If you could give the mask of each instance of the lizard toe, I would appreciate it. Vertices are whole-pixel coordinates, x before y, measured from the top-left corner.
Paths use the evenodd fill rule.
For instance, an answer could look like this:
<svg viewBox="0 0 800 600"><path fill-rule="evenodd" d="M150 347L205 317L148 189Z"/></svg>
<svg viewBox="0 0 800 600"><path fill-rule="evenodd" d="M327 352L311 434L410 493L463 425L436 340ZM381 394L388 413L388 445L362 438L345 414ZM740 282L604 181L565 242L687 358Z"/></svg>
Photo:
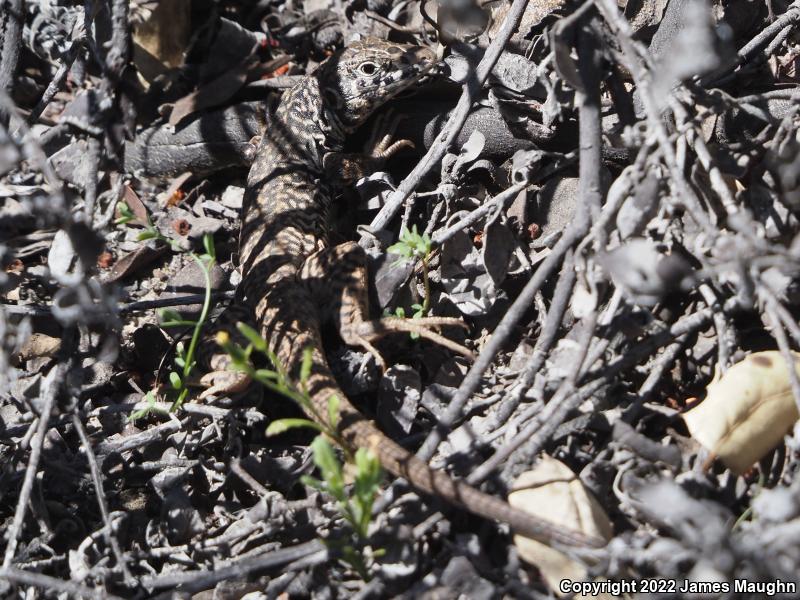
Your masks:
<svg viewBox="0 0 800 600"><path fill-rule="evenodd" d="M245 373L230 371L214 371L206 374L200 379L200 383L207 388L199 394L198 399L202 400L214 396L225 396L242 392L248 388L251 382L251 378Z"/></svg>

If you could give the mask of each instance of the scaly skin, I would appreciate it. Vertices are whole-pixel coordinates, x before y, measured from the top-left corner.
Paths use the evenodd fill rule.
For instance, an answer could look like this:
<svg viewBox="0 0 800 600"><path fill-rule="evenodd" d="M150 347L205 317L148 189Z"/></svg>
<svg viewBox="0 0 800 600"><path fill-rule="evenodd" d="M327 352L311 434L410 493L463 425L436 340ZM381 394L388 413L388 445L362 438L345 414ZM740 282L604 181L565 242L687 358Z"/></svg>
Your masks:
<svg viewBox="0 0 800 600"><path fill-rule="evenodd" d="M311 375L306 383L318 415L326 415L329 397L336 394L340 401L340 435L351 448L370 448L388 471L407 480L414 487L484 517L509 523L517 533L548 543L596 546L602 541L558 528L428 466L380 432L348 400L335 381L322 350L320 294L334 308L345 342L366 345L377 336L375 322L366 321L363 255L354 243L330 249L328 242L330 192L325 168L342 148L346 135L365 121L374 110L400 92L410 89L434 66L434 55L427 49L372 40L350 46L327 60L316 72L285 94L259 145L248 179L244 202L240 246L245 297L255 313L258 329L293 380L298 382L305 348L313 351Z"/></svg>

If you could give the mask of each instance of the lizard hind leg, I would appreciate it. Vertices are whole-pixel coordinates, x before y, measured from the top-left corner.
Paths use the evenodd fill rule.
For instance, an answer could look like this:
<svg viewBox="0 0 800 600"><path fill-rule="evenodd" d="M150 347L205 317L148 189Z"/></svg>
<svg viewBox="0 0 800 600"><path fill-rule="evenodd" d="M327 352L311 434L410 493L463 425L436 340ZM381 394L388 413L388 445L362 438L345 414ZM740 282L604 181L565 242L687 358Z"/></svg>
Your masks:
<svg viewBox="0 0 800 600"><path fill-rule="evenodd" d="M319 251L305 261L299 277L309 288L312 297L323 301L331 315L342 338L348 345L361 347L374 356L381 369L385 370L387 364L373 344L387 334L401 332L415 333L422 337L471 359L475 358L470 350L433 330L443 326L467 327L460 319L445 317L428 317L411 320L395 317L369 319L368 304L366 257L363 249L354 242L349 242Z"/></svg>
<svg viewBox="0 0 800 600"><path fill-rule="evenodd" d="M205 388L198 396L199 401L211 397L226 396L242 392L248 388L251 382L250 377L243 372L234 370L232 366L232 360L217 342L217 333L226 331L230 340L243 347L247 346L247 340L237 329L237 322L243 322L253 327L255 324L250 307L234 304L225 309L211 326L205 331L197 352L197 359L198 365L205 373L200 379L199 384Z"/></svg>

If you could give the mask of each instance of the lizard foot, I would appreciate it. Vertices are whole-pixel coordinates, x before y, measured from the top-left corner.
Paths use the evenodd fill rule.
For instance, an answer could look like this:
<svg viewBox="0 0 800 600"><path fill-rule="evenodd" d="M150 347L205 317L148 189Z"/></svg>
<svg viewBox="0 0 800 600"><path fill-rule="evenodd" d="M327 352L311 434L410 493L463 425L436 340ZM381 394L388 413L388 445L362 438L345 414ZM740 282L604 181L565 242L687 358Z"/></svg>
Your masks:
<svg viewBox="0 0 800 600"><path fill-rule="evenodd" d="M468 349L433 330L445 326L468 327L462 320L448 317L425 317L412 319L389 317L370 319L368 315L366 254L355 242L346 242L335 247L322 250L309 257L301 269L300 277L309 290L311 297L319 299L333 314L334 321L344 342L349 345L361 347L375 357L379 366L385 370L386 364L373 344L380 338L390 333L401 332L413 333L473 360L475 355Z"/></svg>
<svg viewBox="0 0 800 600"><path fill-rule="evenodd" d="M199 394L198 399L203 400L212 396L227 396L245 391L251 383L251 379L247 374L240 372L225 370L217 370L205 374L200 380L201 385L207 388Z"/></svg>
<svg viewBox="0 0 800 600"><path fill-rule="evenodd" d="M248 165L254 161L256 155L262 139L262 135L256 135L251 138L244 149L243 154L245 160Z"/></svg>
<svg viewBox="0 0 800 600"><path fill-rule="evenodd" d="M327 175L336 179L346 186L352 185L359 180L380 168L385 162L404 148L414 148L415 144L411 140L403 139L393 141L397 128L405 116L400 115L391 118L387 125L387 120L383 117L377 121L370 139L367 143L362 153L349 153L335 152L327 153L323 158L323 167Z"/></svg>
<svg viewBox="0 0 800 600"><path fill-rule="evenodd" d="M415 148L415 144L410 139L401 139L393 141L398 128L401 122L405 119L405 115L394 115L390 113L380 116L377 120L370 139L365 148L364 154L370 157L376 162L381 163L389 159L402 149L407 148L411 149Z"/></svg>
<svg viewBox="0 0 800 600"><path fill-rule="evenodd" d="M441 346L449 349L473 361L476 357L468 348L451 340L432 329L444 326L455 326L466 328L466 324L459 319L446 317L426 317L411 319L395 317L385 317L377 320L364 321L355 325L351 340L362 347L375 357L382 369L385 370L385 362L371 343L371 341L393 332L403 332L414 333Z"/></svg>

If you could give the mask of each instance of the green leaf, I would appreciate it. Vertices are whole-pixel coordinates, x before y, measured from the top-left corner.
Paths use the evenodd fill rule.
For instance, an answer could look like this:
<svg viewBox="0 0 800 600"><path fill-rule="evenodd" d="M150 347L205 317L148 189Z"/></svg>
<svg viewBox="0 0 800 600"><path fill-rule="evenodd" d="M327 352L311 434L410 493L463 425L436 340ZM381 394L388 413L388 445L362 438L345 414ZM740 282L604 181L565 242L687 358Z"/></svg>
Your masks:
<svg viewBox="0 0 800 600"><path fill-rule="evenodd" d="M387 252L406 258L410 258L413 254L413 250L406 243L402 242L398 242L387 248Z"/></svg>
<svg viewBox="0 0 800 600"><path fill-rule="evenodd" d="M157 310L157 313L160 321L177 321L182 320L183 317L175 310L170 308L162 308Z"/></svg>
<svg viewBox="0 0 800 600"><path fill-rule="evenodd" d="M333 449L331 445L324 436L317 436L313 441L311 445L314 455L314 459L315 463L326 476L330 473L335 473L340 472L340 466Z"/></svg>
<svg viewBox="0 0 800 600"><path fill-rule="evenodd" d="M129 415L128 420L132 422L137 420L146 416L153 410L156 403L156 398L155 393L152 389L143 396L142 400L148 404L145 408L133 412Z"/></svg>
<svg viewBox="0 0 800 600"><path fill-rule="evenodd" d="M279 419L271 422L266 431L266 436L272 436L281 434L293 428L297 428L304 427L311 428L322 433L322 427L313 421L302 418L286 418L284 419Z"/></svg>
<svg viewBox="0 0 800 600"><path fill-rule="evenodd" d="M180 356L176 356L174 360L175 364L179 367L181 368L185 367L186 363L184 358Z"/></svg>
<svg viewBox="0 0 800 600"><path fill-rule="evenodd" d="M268 347L267 343L260 334L259 332L245 323L238 321L236 325L238 330L253 346L258 351L264 353L268 353Z"/></svg>
<svg viewBox="0 0 800 600"><path fill-rule="evenodd" d="M331 445L324 436L317 436L311 444L315 463L320 470L331 494L338 500L344 501L345 497L344 492L344 481L340 464Z"/></svg>
<svg viewBox="0 0 800 600"><path fill-rule="evenodd" d="M177 390L182 389L183 385L180 375L175 371L169 373L170 382L173 388Z"/></svg>
<svg viewBox="0 0 800 600"><path fill-rule="evenodd" d="M216 258L214 243L212 235L207 233L203 238L203 243L206 253L210 258L211 260L215 260Z"/></svg>
<svg viewBox="0 0 800 600"><path fill-rule="evenodd" d="M239 366L246 366L249 362L249 351L234 343L229 343L224 346L225 351L229 354L233 362Z"/></svg>
<svg viewBox="0 0 800 600"><path fill-rule="evenodd" d="M430 236L426 233L420 234L415 223L410 232L405 226L401 231L398 242L390 247L387 251L405 258L425 258L430 254L432 243Z"/></svg>
<svg viewBox="0 0 800 600"><path fill-rule="evenodd" d="M366 537L368 526L368 518L367 521L367 527L364 526L364 522L365 508L361 502L357 501L351 503L350 510L352 514L352 524L356 530L357 535L360 537Z"/></svg>
<svg viewBox="0 0 800 600"><path fill-rule="evenodd" d="M373 464L378 462L373 453L367 449L362 447L357 450L355 454L355 462L357 469L357 476L369 476L373 469Z"/></svg>
<svg viewBox="0 0 800 600"><path fill-rule="evenodd" d="M350 545L346 545L341 549L342 559L354 569L364 581L368 581L370 577L362 551L357 550Z"/></svg>
<svg viewBox="0 0 800 600"><path fill-rule="evenodd" d="M256 377L262 380L273 382L277 381L278 377L278 373L271 369L264 368L258 369L255 372Z"/></svg>
<svg viewBox="0 0 800 600"><path fill-rule="evenodd" d="M357 471L355 479L355 488L356 496L371 503L378 490L379 485L382 478L382 474L379 461L374 453L364 448L359 448L355 455L355 460Z"/></svg>
<svg viewBox="0 0 800 600"><path fill-rule="evenodd" d="M145 408L133 412L128 416L128 421L134 422L145 417L150 413L149 409Z"/></svg>
<svg viewBox="0 0 800 600"><path fill-rule="evenodd" d="M280 385L287 386L288 378L286 371L278 357L270 348L266 348L264 352L267 356L272 364L277 375L277 380Z"/></svg>
<svg viewBox="0 0 800 600"><path fill-rule="evenodd" d="M173 321L161 322L160 325L162 328L179 327L191 327L196 326L197 323L194 321L185 321Z"/></svg>
<svg viewBox="0 0 800 600"><path fill-rule="evenodd" d="M159 233L155 230L151 229L147 229L141 232L140 232L136 239L139 241L144 241L155 238L159 237Z"/></svg>
<svg viewBox="0 0 800 600"><path fill-rule="evenodd" d="M301 366L300 377L300 383L304 386L310 376L313 363L313 350L310 346L304 349L302 362Z"/></svg>
<svg viewBox="0 0 800 600"><path fill-rule="evenodd" d="M195 322L190 320L185 320L176 310L169 308L162 308L157 311L159 321L162 327L176 326L176 324L195 325Z"/></svg>
<svg viewBox="0 0 800 600"><path fill-rule="evenodd" d="M123 201L118 202L116 207L120 217L115 220L115 224L120 225L126 224L134 220L135 216L133 212L127 203Z"/></svg>
<svg viewBox="0 0 800 600"><path fill-rule="evenodd" d="M336 394L333 394L328 401L328 414L329 426L335 431L338 427L340 415L340 400Z"/></svg>

